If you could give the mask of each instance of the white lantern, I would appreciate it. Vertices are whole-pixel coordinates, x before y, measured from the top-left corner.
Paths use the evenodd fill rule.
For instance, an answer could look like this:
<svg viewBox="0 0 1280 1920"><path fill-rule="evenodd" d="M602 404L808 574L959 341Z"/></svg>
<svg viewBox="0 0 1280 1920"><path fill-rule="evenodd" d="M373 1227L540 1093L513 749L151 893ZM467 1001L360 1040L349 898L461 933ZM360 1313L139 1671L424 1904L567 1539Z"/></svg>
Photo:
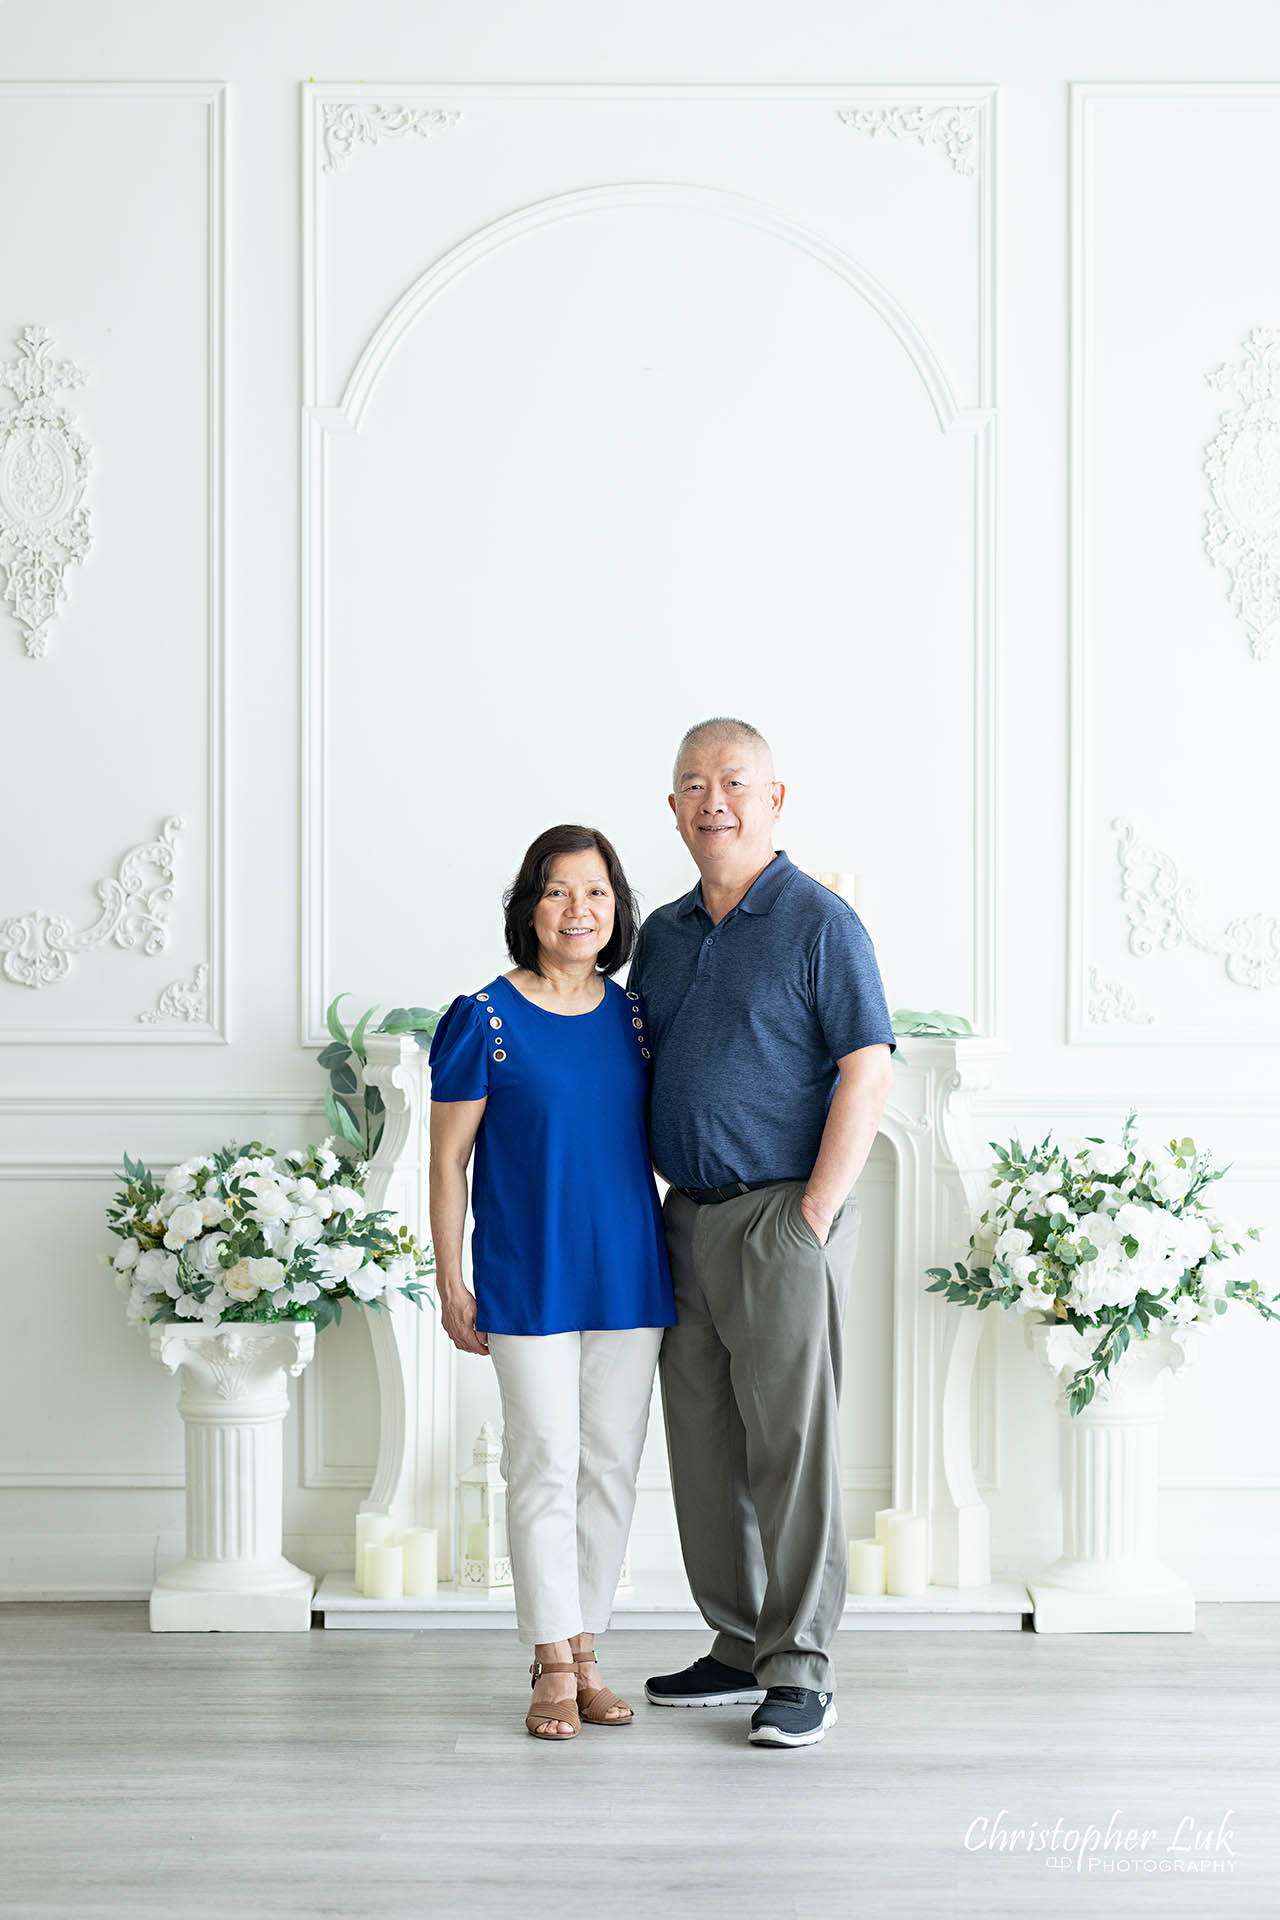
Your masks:
<svg viewBox="0 0 1280 1920"><path fill-rule="evenodd" d="M486 1590L506 1588L513 1586L506 1520L506 1488L499 1469L501 1449L497 1434L489 1423L485 1421L473 1447L472 1465L459 1473L457 1507L459 1588Z"/></svg>

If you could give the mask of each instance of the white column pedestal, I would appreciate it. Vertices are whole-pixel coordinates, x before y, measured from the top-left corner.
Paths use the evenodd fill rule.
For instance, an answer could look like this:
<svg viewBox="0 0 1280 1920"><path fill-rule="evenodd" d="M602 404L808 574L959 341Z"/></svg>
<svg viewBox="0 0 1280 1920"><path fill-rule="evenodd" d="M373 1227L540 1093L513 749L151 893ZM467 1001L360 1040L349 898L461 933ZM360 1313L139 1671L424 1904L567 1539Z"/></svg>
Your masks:
<svg viewBox="0 0 1280 1920"><path fill-rule="evenodd" d="M1163 1387L1169 1369L1185 1363L1181 1348L1162 1330L1146 1340L1134 1343L1111 1369L1111 1381L1077 1417L1070 1414L1065 1397L1072 1373L1062 1374L1059 1406L1063 1511L1063 1552L1057 1561L1027 1581L1037 1632L1194 1632L1195 1600L1187 1581L1160 1562L1157 1554L1159 1429L1163 1413ZM1042 1362L1051 1326L1043 1323L1031 1327L1031 1340Z"/></svg>
<svg viewBox="0 0 1280 1920"><path fill-rule="evenodd" d="M260 1324L236 1323L214 1329L183 1322L159 1322L151 1331L151 1352L171 1373L181 1369L179 1408L186 1428L187 1558L158 1577L149 1601L152 1631L308 1631L315 1580L283 1558L282 1428L289 1404L286 1374L299 1375L314 1352L315 1326L307 1320Z"/></svg>

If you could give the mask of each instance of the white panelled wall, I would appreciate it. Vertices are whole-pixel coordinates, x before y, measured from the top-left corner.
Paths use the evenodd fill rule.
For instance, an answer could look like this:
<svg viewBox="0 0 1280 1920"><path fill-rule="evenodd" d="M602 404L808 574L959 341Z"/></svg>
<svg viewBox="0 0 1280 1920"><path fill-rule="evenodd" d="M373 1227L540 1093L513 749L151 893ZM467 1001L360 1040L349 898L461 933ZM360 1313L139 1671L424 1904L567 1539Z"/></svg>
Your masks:
<svg viewBox="0 0 1280 1920"><path fill-rule="evenodd" d="M1192 1134L1232 1162L1223 1203L1264 1227L1265 1275L1280 1287L1280 928L1272 744L1280 711L1280 267L1265 244L1280 156L1280 27L1264 4L1164 8L1157 60L1140 0L1018 17L991 2L854 10L827 0L600 8L585 0L223 6L207 17L131 0L109 9L10 0L0 96L0 278L0 362L60 361L69 451L56 488L86 515L34 651L22 600L0 601L0 1248L0 1594L139 1595L183 1552L182 1436L173 1381L151 1361L102 1265L103 1213L125 1150L157 1168L236 1138L289 1147L323 1136L324 1007L443 1003L502 968L501 891L536 831L583 818L613 837L647 909L693 881L664 800L675 740L706 712L739 712L769 733L788 794L780 843L809 870L853 872L892 1004L962 1011L1001 1045L978 1107L984 1138L1115 1128L1131 1103L1161 1136ZM1161 1552L1203 1599L1280 1598L1280 1440L1272 1410L1280 1331L1234 1308L1169 1390L1161 1469ZM344 1566L377 1451L377 1390L368 1333L354 1313L322 1336L285 1428L285 1553L317 1574ZM1025 1575L1058 1552L1058 1439L1052 1388L1013 1321L988 1317L975 1377L972 1448L997 1570ZM882 1139L866 1170L843 1427L850 1530L890 1499L894 1156ZM679 1564L656 1402L632 1543L636 1574ZM498 1405L488 1363L464 1357L454 1378L459 1453ZM0 466L0 514L33 491Z"/></svg>

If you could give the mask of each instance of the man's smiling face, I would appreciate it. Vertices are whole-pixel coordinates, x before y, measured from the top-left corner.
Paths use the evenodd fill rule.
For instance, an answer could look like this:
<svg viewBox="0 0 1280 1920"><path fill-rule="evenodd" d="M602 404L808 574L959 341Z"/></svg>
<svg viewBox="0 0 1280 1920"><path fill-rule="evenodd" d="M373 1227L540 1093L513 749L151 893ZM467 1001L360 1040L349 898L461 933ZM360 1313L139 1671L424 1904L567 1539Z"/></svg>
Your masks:
<svg viewBox="0 0 1280 1920"><path fill-rule="evenodd" d="M784 789L774 778L768 748L746 736L728 733L697 738L685 749L675 776L675 791L668 797L679 831L702 873L709 878L722 874L728 879L759 870L771 859L773 826L781 811Z"/></svg>

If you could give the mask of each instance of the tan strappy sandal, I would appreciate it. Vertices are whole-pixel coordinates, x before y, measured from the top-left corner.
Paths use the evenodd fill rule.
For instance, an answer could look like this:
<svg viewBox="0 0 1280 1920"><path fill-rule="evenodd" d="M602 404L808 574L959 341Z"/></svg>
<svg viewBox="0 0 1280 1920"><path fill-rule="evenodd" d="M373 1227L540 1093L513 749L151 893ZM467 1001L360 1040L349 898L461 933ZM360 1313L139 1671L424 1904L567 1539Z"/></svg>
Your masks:
<svg viewBox="0 0 1280 1920"><path fill-rule="evenodd" d="M609 1726L629 1726L634 1719L634 1711L627 1702L605 1687L598 1688L584 1695L581 1690L581 1681L579 1677L578 1705L582 1719L594 1724ZM590 1654L575 1657L574 1668L595 1662L598 1654L594 1649ZM608 1718L609 1710L615 1707L623 1707L627 1709L625 1717Z"/></svg>
<svg viewBox="0 0 1280 1920"><path fill-rule="evenodd" d="M581 1729L576 1701L569 1699L563 1699L530 1711L526 1716L526 1727L530 1734L542 1739L561 1741L574 1737ZM536 1660L531 1665L532 1687L543 1672L576 1672L576 1663L541 1662ZM552 1721L564 1722L572 1727L572 1733L566 1734L542 1730L546 1723Z"/></svg>

